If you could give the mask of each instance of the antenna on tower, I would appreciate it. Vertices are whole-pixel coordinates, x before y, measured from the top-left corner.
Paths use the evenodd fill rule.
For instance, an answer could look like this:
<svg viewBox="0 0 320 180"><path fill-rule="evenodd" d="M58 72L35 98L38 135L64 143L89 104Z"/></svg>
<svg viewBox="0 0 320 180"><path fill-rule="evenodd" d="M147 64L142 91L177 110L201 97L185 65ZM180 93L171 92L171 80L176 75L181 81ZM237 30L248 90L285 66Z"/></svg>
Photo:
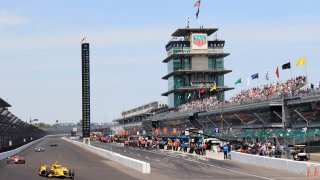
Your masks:
<svg viewBox="0 0 320 180"><path fill-rule="evenodd" d="M186 20L186 28L189 28L189 17L187 17Z"/></svg>

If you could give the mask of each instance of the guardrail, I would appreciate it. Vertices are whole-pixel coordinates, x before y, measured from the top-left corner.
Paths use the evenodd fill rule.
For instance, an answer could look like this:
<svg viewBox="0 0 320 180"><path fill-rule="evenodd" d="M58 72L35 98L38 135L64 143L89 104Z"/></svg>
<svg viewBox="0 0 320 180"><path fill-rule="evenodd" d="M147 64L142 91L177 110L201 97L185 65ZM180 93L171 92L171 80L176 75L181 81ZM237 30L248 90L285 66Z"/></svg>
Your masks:
<svg viewBox="0 0 320 180"><path fill-rule="evenodd" d="M311 176L320 171L320 164L318 163L314 163L298 161L290 160L289 159L275 158L263 156L254 155L237 152L231 151L231 159L237 161L244 163L260 166L264 166L266 167L284 170L300 174L304 174L308 176L311 175Z"/></svg>
<svg viewBox="0 0 320 180"><path fill-rule="evenodd" d="M106 158L119 163L123 165L138 171L144 173L148 173L148 175L151 171L150 164L139 160L124 156L120 154L103 149L92 146L85 145L82 143L77 141L71 140L67 138L63 137L62 139L81 147L89 151Z"/></svg>
<svg viewBox="0 0 320 180"><path fill-rule="evenodd" d="M52 137L65 135L67 134L62 134L58 135L48 135L44 137L31 142L20 147L16 149L8 151L1 153L0 154L0 160L6 159L6 158L14 155L29 147L35 143L38 142L47 137Z"/></svg>

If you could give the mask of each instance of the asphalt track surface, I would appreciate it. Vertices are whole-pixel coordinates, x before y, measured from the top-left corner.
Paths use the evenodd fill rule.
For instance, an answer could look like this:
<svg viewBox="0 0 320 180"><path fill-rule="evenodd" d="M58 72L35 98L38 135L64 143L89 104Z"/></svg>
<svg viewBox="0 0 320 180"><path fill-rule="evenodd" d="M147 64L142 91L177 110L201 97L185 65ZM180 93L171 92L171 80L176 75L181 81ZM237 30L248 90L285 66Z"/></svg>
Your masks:
<svg viewBox="0 0 320 180"><path fill-rule="evenodd" d="M64 166L75 170L75 180L90 180L92 179L97 180L114 179L118 180L127 179L138 179L140 173L106 159L100 157L88 152L77 146L72 144L65 141L60 138L46 138L40 142L36 143L18 154L24 157L26 161L26 164L7 164L5 160L0 161L0 180L43 180L48 178L39 176L38 173L39 167L42 165L50 165L56 161L56 160ZM45 152L34 152L34 148L41 146L45 148ZM50 147L51 143L55 143L59 145L56 147Z"/></svg>
<svg viewBox="0 0 320 180"><path fill-rule="evenodd" d="M143 175L139 178L146 179L195 179L228 179L233 180L246 179L272 179L277 180L300 179L310 179L305 176L275 169L253 166L240 163L230 160L210 160L188 159L180 155L176 155L165 151L155 150L148 150L123 146L113 143L104 143L96 141L91 143L91 145L116 152L126 156L144 161L150 163L151 167L151 174L147 175Z"/></svg>
<svg viewBox="0 0 320 180"><path fill-rule="evenodd" d="M186 179L228 179L232 180L247 179L276 179L280 180L297 179L311 179L304 176L278 170L266 168L250 166L228 160L224 161L218 160L213 160L207 161L188 159L184 157L157 150L146 150L135 148L129 148L121 146L118 144L109 144L98 142L90 142L95 146L114 151L127 156L151 163L151 174L143 174L134 170L130 169L119 164L88 152L79 147L59 138L47 138L31 146L20 153L26 160L26 164L6 164L6 160L0 161L0 180L27 180L48 179L38 175L38 170L41 165L50 165L56 160L64 166L71 168L75 170L75 179L84 180L106 180L129 180L142 179L147 180ZM40 146L46 148L45 152L34 152L34 148ZM53 143L59 144L57 147L49 147Z"/></svg>

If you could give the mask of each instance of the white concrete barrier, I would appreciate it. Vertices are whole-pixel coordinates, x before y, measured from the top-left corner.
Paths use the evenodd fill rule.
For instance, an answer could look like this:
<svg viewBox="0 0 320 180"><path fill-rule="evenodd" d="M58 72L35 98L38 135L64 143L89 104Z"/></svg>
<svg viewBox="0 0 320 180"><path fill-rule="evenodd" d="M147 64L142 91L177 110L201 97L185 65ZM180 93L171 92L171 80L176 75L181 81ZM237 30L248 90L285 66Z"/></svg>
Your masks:
<svg viewBox="0 0 320 180"><path fill-rule="evenodd" d="M87 150L101 156L119 163L123 165L138 171L144 173L150 173L151 171L150 163L144 162L139 160L124 156L120 154L110 151L100 148L92 146L84 145L83 143L65 138L63 136L63 139L78 146L82 147Z"/></svg>
<svg viewBox="0 0 320 180"><path fill-rule="evenodd" d="M13 150L8 151L1 153L0 154L0 160L6 159L6 158L17 154L23 150L27 148L33 144L40 141L45 138L48 137L53 137L58 135L49 135L47 136L46 136L37 140L33 141L18 148ZM60 134L59 136L61 136Z"/></svg>
<svg viewBox="0 0 320 180"><path fill-rule="evenodd" d="M303 174L307 176L308 172L308 163L310 166L310 170L311 176L313 176L315 171L315 165L319 173L320 168L320 164L318 163L313 163L298 161L296 161L288 159L282 159L270 157L255 155L248 154L237 152L231 151L231 156L232 160L238 161L244 163L267 167L284 170L289 171L294 173Z"/></svg>

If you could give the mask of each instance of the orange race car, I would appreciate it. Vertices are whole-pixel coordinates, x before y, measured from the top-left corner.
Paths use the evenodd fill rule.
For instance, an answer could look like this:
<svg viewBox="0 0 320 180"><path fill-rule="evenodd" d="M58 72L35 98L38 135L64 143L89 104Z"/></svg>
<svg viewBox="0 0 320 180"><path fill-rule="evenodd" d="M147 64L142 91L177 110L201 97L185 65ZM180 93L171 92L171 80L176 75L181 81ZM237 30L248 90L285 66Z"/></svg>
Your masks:
<svg viewBox="0 0 320 180"><path fill-rule="evenodd" d="M7 162L7 164L13 163L18 164L25 164L25 159L23 157L19 156L15 155L17 156L14 156L8 157Z"/></svg>

